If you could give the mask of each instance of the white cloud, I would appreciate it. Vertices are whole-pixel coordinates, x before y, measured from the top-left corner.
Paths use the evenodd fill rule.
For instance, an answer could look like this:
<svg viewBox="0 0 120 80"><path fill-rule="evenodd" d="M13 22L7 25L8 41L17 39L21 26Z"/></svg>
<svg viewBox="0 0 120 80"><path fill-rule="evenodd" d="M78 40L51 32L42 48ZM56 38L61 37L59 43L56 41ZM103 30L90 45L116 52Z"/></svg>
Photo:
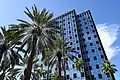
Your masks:
<svg viewBox="0 0 120 80"><path fill-rule="evenodd" d="M117 55L120 50L120 47L118 46L111 47L113 46L111 46L115 41L117 38L117 33L118 29L120 26L116 24L109 24L111 25L107 24L97 24L97 29L101 40L105 51L109 60L115 56Z"/></svg>

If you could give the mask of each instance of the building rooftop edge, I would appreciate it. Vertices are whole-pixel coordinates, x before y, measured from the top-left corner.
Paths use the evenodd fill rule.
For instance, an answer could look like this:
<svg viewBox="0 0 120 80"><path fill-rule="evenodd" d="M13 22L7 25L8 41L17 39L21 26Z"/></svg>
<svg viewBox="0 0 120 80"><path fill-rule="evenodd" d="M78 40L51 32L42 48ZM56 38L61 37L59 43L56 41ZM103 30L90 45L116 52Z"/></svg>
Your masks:
<svg viewBox="0 0 120 80"><path fill-rule="evenodd" d="M56 19L60 17L64 17L67 13L68 14L72 12L75 12L76 15L76 13L75 9L74 9L69 11L65 13L64 13L61 15L57 17L54 17L54 19ZM83 14L89 11L90 13L90 10L86 10L81 13L77 15Z"/></svg>

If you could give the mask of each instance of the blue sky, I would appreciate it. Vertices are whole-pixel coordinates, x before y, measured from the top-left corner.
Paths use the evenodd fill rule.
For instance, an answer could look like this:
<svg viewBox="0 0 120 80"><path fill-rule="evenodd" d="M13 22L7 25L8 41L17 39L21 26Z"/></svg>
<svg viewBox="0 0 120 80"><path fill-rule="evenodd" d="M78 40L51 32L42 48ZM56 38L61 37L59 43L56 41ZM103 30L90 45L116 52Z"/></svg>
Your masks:
<svg viewBox="0 0 120 80"><path fill-rule="evenodd" d="M25 6L29 7L30 9L33 4L36 4L39 9L46 8L50 11L54 13L55 16L59 15L65 12L69 11L73 9L76 9L76 12L79 13L84 12L82 11L90 9L92 13L94 20L97 26L98 31L100 35L104 47L108 57L112 63L116 64L118 70L120 70L119 60L120 54L119 55L120 51L120 9L119 11L120 5L120 0L0 0L0 26L7 25L12 23L16 23L16 19L19 18L27 19L27 18L24 14ZM116 74L116 79L119 80L120 80L120 71L118 71Z"/></svg>

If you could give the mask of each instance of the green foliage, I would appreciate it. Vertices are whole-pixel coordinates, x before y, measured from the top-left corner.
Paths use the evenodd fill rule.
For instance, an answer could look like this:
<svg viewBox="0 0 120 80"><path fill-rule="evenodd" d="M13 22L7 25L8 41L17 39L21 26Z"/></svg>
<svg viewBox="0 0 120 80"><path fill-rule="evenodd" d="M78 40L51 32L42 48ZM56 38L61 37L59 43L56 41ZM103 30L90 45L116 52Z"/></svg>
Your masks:
<svg viewBox="0 0 120 80"><path fill-rule="evenodd" d="M112 73L113 74L118 70L114 67L117 67L113 64L112 64L108 61L104 61L104 62L102 66L102 72L106 74L106 75L110 75Z"/></svg>
<svg viewBox="0 0 120 80"><path fill-rule="evenodd" d="M51 75L51 80L57 80L58 78L58 74L59 76L58 72L53 72L55 73Z"/></svg>
<svg viewBox="0 0 120 80"><path fill-rule="evenodd" d="M77 59L74 63L75 68L80 71L80 68L83 67L84 63L82 59Z"/></svg>
<svg viewBox="0 0 120 80"><path fill-rule="evenodd" d="M69 44L69 42L65 42L63 39L58 36L57 36L56 40L54 42L54 46L51 47L45 51L45 55L41 58L43 58L42 61L46 64L49 60L49 63L51 67L52 68L56 63L57 65L58 59L56 58L60 57L57 55L60 54L62 55L62 58L68 58L72 60L72 62L73 60L74 62L73 57L76 59L78 58L70 53L70 52L74 52L74 53L78 54L78 52L76 52L74 48L70 47L66 47L67 44ZM66 38L66 40L67 40L67 39ZM69 53L66 53L67 52ZM67 62L66 61L66 63L67 63Z"/></svg>
<svg viewBox="0 0 120 80"><path fill-rule="evenodd" d="M35 57L42 53L44 56L44 53L43 53L45 49L46 48L48 47L48 43L52 45L53 45L53 41L55 40L55 37L57 30L55 27L54 21L51 21L51 20L53 16L53 14L48 12L46 9L44 9L41 11L38 10L36 6L37 5L32 6L32 10L29 10L26 6L26 11L23 12L30 18L31 22L25 21L26 20L16 19L21 23L17 25L14 24L10 25L10 29L15 31L19 31L23 32L19 35L23 36L21 37L21 41L22 43L18 42L20 43L20 46L19 47L15 47L17 50L17 54L20 51L24 52L24 56L25 58L28 54L29 55L28 57L27 68L26 68L24 73L25 79L30 79L32 67L33 65L33 61ZM26 48L24 51L24 47Z"/></svg>

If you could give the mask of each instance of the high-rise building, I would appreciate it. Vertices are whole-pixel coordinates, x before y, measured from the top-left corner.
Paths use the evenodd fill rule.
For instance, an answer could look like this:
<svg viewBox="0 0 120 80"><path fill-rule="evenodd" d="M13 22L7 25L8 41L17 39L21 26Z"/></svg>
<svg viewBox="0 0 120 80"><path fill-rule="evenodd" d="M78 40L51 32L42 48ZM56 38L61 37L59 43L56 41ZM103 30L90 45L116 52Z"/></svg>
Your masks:
<svg viewBox="0 0 120 80"><path fill-rule="evenodd" d="M72 10L54 19L55 20L58 22L59 27L63 29L64 31L64 39L68 38L68 39L70 42L71 43L66 46L71 46L75 48L79 53L80 54L70 53L79 58L82 58L84 62L84 66L80 72L74 68L73 62L70 60L66 58L68 61L69 66L66 66L66 68L67 80L109 80L110 78L110 77L105 75L101 70L102 66L102 62L103 64L104 60L107 60L107 56L106 55L103 47L99 36L94 22L92 16L90 12L90 10L84 12L80 14L76 14L75 10ZM114 77L113 75L112 73L112 77Z"/></svg>

